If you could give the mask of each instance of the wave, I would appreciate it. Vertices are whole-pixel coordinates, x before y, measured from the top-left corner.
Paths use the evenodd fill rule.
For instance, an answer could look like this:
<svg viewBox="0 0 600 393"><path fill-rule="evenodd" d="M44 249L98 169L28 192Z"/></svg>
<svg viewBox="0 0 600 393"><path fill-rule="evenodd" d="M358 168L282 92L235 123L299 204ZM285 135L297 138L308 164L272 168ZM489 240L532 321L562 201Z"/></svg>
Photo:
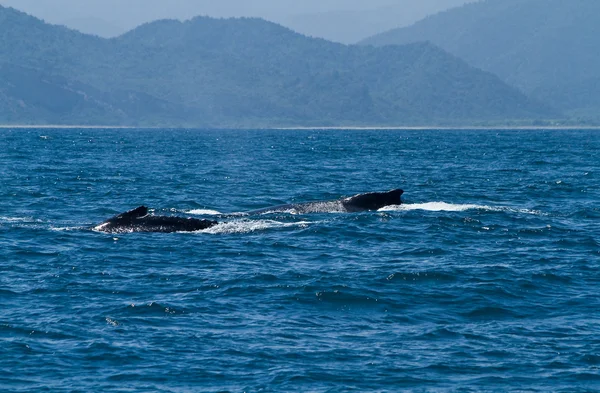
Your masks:
<svg viewBox="0 0 600 393"><path fill-rule="evenodd" d="M427 202L429 203L413 204L407 204L387 206L380 209L377 211L410 211L414 210L437 211L443 211L458 212L462 211L478 209L482 209L486 210L490 207L472 204L451 204L443 202Z"/></svg>
<svg viewBox="0 0 600 393"><path fill-rule="evenodd" d="M304 228L313 223L314 222L303 221L291 223L287 223L271 220L241 220L239 221L233 221L220 223L210 228L197 232L197 233L220 234L226 234L247 233L271 229L282 228L299 227Z"/></svg>
<svg viewBox="0 0 600 393"><path fill-rule="evenodd" d="M378 210L379 212L407 211L420 210L438 212L442 211L453 212L459 212L471 210L482 210L496 212L506 212L539 215L545 215L547 214L537 210L499 206L494 207L494 206L471 204L455 204L443 202L427 202L429 203L395 205L391 206L387 206Z"/></svg>
<svg viewBox="0 0 600 393"><path fill-rule="evenodd" d="M38 223L42 222L41 220L32 218L33 217L8 217L0 216L0 223Z"/></svg>
<svg viewBox="0 0 600 393"><path fill-rule="evenodd" d="M49 230L58 232L67 231L78 231L83 230L90 229L89 227L79 226L59 227L50 226ZM99 226L92 228L92 230L96 231Z"/></svg>

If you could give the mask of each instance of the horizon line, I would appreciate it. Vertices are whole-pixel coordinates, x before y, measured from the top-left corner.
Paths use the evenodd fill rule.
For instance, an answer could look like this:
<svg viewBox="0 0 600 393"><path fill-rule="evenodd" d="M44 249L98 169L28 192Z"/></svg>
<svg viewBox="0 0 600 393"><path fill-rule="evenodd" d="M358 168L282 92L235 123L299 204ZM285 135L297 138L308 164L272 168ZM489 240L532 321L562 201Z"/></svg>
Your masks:
<svg viewBox="0 0 600 393"><path fill-rule="evenodd" d="M37 125L20 124L16 125L4 124L0 124L0 129L109 129L183 129L194 130L198 129L215 130L282 130L286 131L293 130L547 130L600 130L600 125L569 125L529 126L525 125L513 126L508 125L498 126L478 126L474 125L454 126L438 126L432 125L410 126L301 126L296 127L292 126L256 127L232 127L184 126L126 126L104 125L55 125L51 124Z"/></svg>

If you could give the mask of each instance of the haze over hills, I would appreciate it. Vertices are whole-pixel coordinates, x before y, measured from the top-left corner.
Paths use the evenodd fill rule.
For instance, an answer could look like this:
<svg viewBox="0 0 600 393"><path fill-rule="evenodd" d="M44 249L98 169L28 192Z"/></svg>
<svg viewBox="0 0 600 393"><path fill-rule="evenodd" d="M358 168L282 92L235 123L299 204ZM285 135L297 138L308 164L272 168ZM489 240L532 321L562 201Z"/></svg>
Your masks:
<svg viewBox="0 0 600 393"><path fill-rule="evenodd" d="M395 28L407 26L427 16L443 10L458 6L472 0L396 0L387 4L378 6L373 4L363 8L349 8L333 10L325 12L319 12L296 14L288 17L276 19L276 21L296 31L310 36L321 37L332 41L350 44L354 44L367 37Z"/></svg>
<svg viewBox="0 0 600 393"><path fill-rule="evenodd" d="M600 119L600 0L488 0L453 9L427 18L409 27L394 30L369 38L361 43L378 46L429 41L475 66L493 73L532 97L566 111L573 116Z"/></svg>
<svg viewBox="0 0 600 393"><path fill-rule="evenodd" d="M465 123L548 118L558 115L551 109L532 101L491 74L479 70L427 43L379 48L343 45L306 37L264 20L247 18L222 20L200 17L183 23L175 20L164 20L146 24L116 39L108 40L52 25L12 9L0 8L0 103L0 121L14 123L36 123L193 126L231 127L280 126L461 124Z"/></svg>
<svg viewBox="0 0 600 393"><path fill-rule="evenodd" d="M144 23L167 18L185 20L201 15L216 17L260 17L289 27L303 34L345 43L355 43L361 39L393 28L408 25L428 15L472 0L268 0L125 0L0 0L0 4L21 10L54 24L61 24L79 31L107 38L117 36Z"/></svg>
<svg viewBox="0 0 600 393"><path fill-rule="evenodd" d="M114 23L112 23L100 18L91 16L87 17L83 16L84 17L75 17L68 19L61 19L57 24L65 26L83 33L95 35L106 38L115 37L124 33L126 29Z"/></svg>

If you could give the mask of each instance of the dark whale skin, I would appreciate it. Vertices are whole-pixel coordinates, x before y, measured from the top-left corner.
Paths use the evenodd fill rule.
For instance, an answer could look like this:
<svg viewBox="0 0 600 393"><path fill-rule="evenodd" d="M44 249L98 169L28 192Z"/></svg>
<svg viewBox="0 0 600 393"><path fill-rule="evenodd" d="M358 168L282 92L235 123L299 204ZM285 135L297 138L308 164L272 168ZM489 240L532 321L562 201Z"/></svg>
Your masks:
<svg viewBox="0 0 600 393"><path fill-rule="evenodd" d="M139 232L158 232L162 233L185 232L193 232L203 230L209 228L218 224L218 221L170 216L156 216L148 214L148 208L144 206L140 207L113 217L92 228L93 230L110 233Z"/></svg>
<svg viewBox="0 0 600 393"><path fill-rule="evenodd" d="M401 197L404 191L400 189L396 189L386 192L375 192L356 195L342 200L342 204L348 212L354 212L378 210L386 206L397 205L402 205Z"/></svg>

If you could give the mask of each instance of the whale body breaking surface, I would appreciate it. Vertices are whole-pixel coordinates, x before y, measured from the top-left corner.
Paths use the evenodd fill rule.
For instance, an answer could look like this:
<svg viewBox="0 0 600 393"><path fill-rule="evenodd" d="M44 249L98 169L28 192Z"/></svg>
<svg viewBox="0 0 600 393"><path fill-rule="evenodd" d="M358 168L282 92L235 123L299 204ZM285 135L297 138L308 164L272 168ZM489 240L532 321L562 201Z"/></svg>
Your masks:
<svg viewBox="0 0 600 393"><path fill-rule="evenodd" d="M298 214L315 213L342 212L350 212L373 211L378 210L386 206L397 205L401 204L401 196L404 190L398 189L385 192L376 192L360 194L350 197L337 200L327 201L319 201L275 206L251 211L247 214L261 214L275 212L290 212Z"/></svg>
<svg viewBox="0 0 600 393"><path fill-rule="evenodd" d="M206 229L218 224L218 221L192 218L186 218L174 216L160 216L150 215L146 206L141 206L137 208L113 217L93 228L97 231L113 233L134 232L160 232L164 233L179 232L192 232Z"/></svg>
<svg viewBox="0 0 600 393"><path fill-rule="evenodd" d="M185 217L152 215L146 206L140 206L134 209L115 216L92 228L93 230L110 233L139 232L159 232L163 233L182 232L194 232L204 230L219 224L218 221ZM339 200L327 201L320 201L276 206L248 212L249 215L276 212L292 212L298 214L333 212L357 212L378 210L386 206L402 204L401 197L403 190L396 189L386 192L376 192L361 194Z"/></svg>

